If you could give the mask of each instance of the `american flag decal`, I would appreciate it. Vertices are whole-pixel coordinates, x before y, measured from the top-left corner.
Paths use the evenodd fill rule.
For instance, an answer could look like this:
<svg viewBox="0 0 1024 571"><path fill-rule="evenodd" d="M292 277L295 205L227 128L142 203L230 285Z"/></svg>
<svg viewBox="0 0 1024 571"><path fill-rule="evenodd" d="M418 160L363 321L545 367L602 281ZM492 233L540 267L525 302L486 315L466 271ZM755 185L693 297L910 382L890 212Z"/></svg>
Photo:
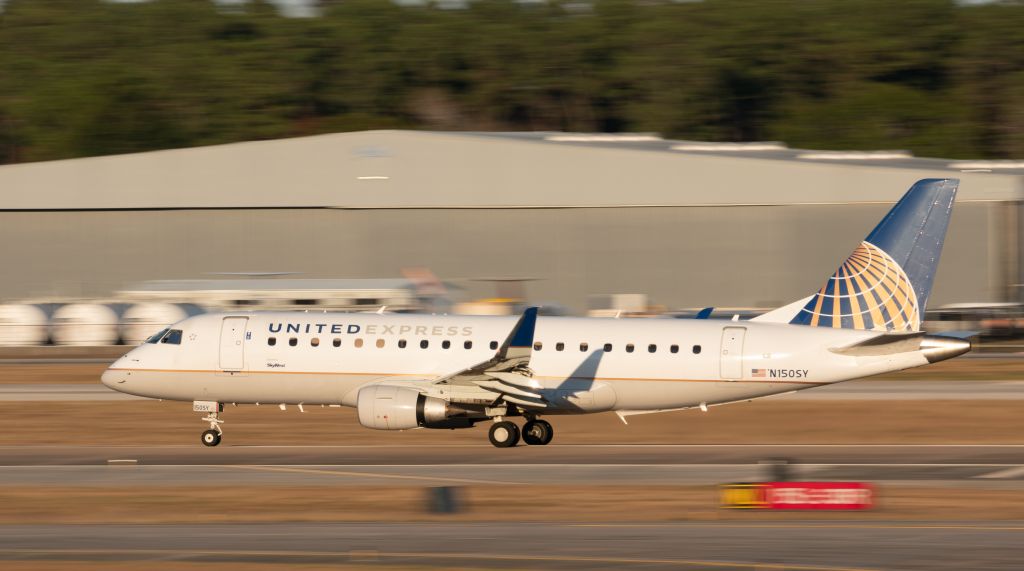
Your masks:
<svg viewBox="0 0 1024 571"><path fill-rule="evenodd" d="M766 376L766 369L752 369L752 375L750 375L754 378L765 378Z"/></svg>

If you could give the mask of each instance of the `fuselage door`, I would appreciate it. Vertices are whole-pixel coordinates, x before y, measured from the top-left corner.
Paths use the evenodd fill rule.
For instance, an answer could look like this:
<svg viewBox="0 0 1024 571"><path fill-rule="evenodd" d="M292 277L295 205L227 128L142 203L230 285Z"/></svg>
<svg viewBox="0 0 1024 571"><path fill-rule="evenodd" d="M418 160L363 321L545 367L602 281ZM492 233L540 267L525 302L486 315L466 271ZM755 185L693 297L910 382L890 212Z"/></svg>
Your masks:
<svg viewBox="0 0 1024 571"><path fill-rule="evenodd" d="M246 332L248 317L224 317L222 324L220 342L219 364L222 370L241 370L244 366L244 341Z"/></svg>
<svg viewBox="0 0 1024 571"><path fill-rule="evenodd" d="M720 356L721 355L720 373L722 378L732 380L740 379L743 375L743 349L746 330L744 327L725 327L722 332Z"/></svg>

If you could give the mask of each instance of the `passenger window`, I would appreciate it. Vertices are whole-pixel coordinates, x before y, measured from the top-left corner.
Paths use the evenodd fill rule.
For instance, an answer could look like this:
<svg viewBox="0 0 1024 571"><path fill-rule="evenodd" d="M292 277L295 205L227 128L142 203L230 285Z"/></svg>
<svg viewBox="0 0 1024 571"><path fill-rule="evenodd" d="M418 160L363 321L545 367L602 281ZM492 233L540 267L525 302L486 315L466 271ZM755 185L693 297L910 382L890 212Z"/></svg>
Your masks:
<svg viewBox="0 0 1024 571"><path fill-rule="evenodd" d="M563 351L565 347L565 344L562 342L558 342L555 347L556 349L556 351Z"/></svg>
<svg viewBox="0 0 1024 571"><path fill-rule="evenodd" d="M468 340L464 342L464 348L468 350L471 349L472 349L473 344L472 341Z"/></svg>
<svg viewBox="0 0 1024 571"><path fill-rule="evenodd" d="M444 340L442 343L442 348L445 349L449 349L451 345L451 344L450 340Z"/></svg>
<svg viewBox="0 0 1024 571"><path fill-rule="evenodd" d="M427 349L429 345L429 341L424 339L425 340L421 340L420 345L421 349Z"/></svg>
<svg viewBox="0 0 1024 571"><path fill-rule="evenodd" d="M315 337L311 339L311 346L314 347L318 347L320 343L320 342L319 338L315 338Z"/></svg>
<svg viewBox="0 0 1024 571"><path fill-rule="evenodd" d="M657 350L657 346L654 344L650 344L648 347L649 354L650 353L655 353Z"/></svg>
<svg viewBox="0 0 1024 571"><path fill-rule="evenodd" d="M363 339L359 338L356 338L354 342L354 346L357 348L361 348L363 345Z"/></svg>
<svg viewBox="0 0 1024 571"><path fill-rule="evenodd" d="M295 337L289 339L289 346L295 347L296 345L297 347L297 338L293 338Z"/></svg>
<svg viewBox="0 0 1024 571"><path fill-rule="evenodd" d="M582 343L580 343L580 351L582 352L586 352L588 349L588 343L584 342Z"/></svg>
<svg viewBox="0 0 1024 571"><path fill-rule="evenodd" d="M180 345L182 338L182 330L170 330L160 341L161 343L170 344Z"/></svg>
<svg viewBox="0 0 1024 571"><path fill-rule="evenodd" d="M169 330L169 328L165 328L150 337L146 339L145 343L156 344Z"/></svg>
<svg viewBox="0 0 1024 571"><path fill-rule="evenodd" d="M490 349L493 350L497 350L498 346L498 342L496 341L491 341L490 344Z"/></svg>
<svg viewBox="0 0 1024 571"><path fill-rule="evenodd" d="M275 346L276 344L276 338L274 337L269 337L267 341L269 347L270 346Z"/></svg>
<svg viewBox="0 0 1024 571"><path fill-rule="evenodd" d="M404 339L400 339L398 342L398 347L403 349L406 348L407 344L407 341Z"/></svg>
<svg viewBox="0 0 1024 571"><path fill-rule="evenodd" d="M378 339L376 342L376 347L379 348L384 348L385 346L385 341L382 339Z"/></svg>
<svg viewBox="0 0 1024 571"><path fill-rule="evenodd" d="M674 344L670 346L670 352L674 354L679 352L679 346Z"/></svg>
<svg viewBox="0 0 1024 571"><path fill-rule="evenodd" d="M694 354L700 354L701 352L701 346L699 345L694 345L692 348L693 355Z"/></svg>
<svg viewBox="0 0 1024 571"><path fill-rule="evenodd" d="M543 344L543 343L538 341L534 343L533 348L536 352L542 350Z"/></svg>
<svg viewBox="0 0 1024 571"><path fill-rule="evenodd" d="M627 344L625 348L625 349L627 353L631 353L634 352L635 348L634 344Z"/></svg>
<svg viewBox="0 0 1024 571"><path fill-rule="evenodd" d="M612 344L609 343L605 343L603 347L604 352L611 352L613 348Z"/></svg>
<svg viewBox="0 0 1024 571"><path fill-rule="evenodd" d="M333 346L336 347L340 347L341 345L341 339L339 338L335 338L333 341Z"/></svg>

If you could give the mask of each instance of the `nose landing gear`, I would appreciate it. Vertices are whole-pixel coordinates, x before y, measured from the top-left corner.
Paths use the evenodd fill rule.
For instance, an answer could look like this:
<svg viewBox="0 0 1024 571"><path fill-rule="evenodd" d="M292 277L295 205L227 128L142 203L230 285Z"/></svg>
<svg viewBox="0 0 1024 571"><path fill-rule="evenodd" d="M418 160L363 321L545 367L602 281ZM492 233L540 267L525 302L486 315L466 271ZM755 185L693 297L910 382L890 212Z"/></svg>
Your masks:
<svg viewBox="0 0 1024 571"><path fill-rule="evenodd" d="M204 445L211 447L216 446L220 443L221 439L221 433L216 430L211 429L203 432L201 438Z"/></svg>
<svg viewBox="0 0 1024 571"><path fill-rule="evenodd" d="M193 407L194 411L199 412L208 412L207 416L203 417L202 420L209 423L210 428L202 433L201 438L201 442L206 446L210 447L217 446L220 442L222 437L223 431L220 426L224 421L218 416L223 410L223 405L217 402L195 401Z"/></svg>

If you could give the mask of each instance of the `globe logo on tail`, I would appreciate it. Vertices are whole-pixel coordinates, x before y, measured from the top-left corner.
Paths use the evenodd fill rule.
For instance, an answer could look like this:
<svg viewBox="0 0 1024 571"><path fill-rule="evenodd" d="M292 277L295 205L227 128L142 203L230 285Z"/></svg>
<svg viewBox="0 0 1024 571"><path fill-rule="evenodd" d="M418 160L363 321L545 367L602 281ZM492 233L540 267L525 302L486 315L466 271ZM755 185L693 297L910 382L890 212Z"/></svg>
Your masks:
<svg viewBox="0 0 1024 571"><path fill-rule="evenodd" d="M887 253L869 242L864 242L858 247L802 309L792 322L814 326L866 330L907 332L920 330L921 319L917 296L906 273Z"/></svg>

